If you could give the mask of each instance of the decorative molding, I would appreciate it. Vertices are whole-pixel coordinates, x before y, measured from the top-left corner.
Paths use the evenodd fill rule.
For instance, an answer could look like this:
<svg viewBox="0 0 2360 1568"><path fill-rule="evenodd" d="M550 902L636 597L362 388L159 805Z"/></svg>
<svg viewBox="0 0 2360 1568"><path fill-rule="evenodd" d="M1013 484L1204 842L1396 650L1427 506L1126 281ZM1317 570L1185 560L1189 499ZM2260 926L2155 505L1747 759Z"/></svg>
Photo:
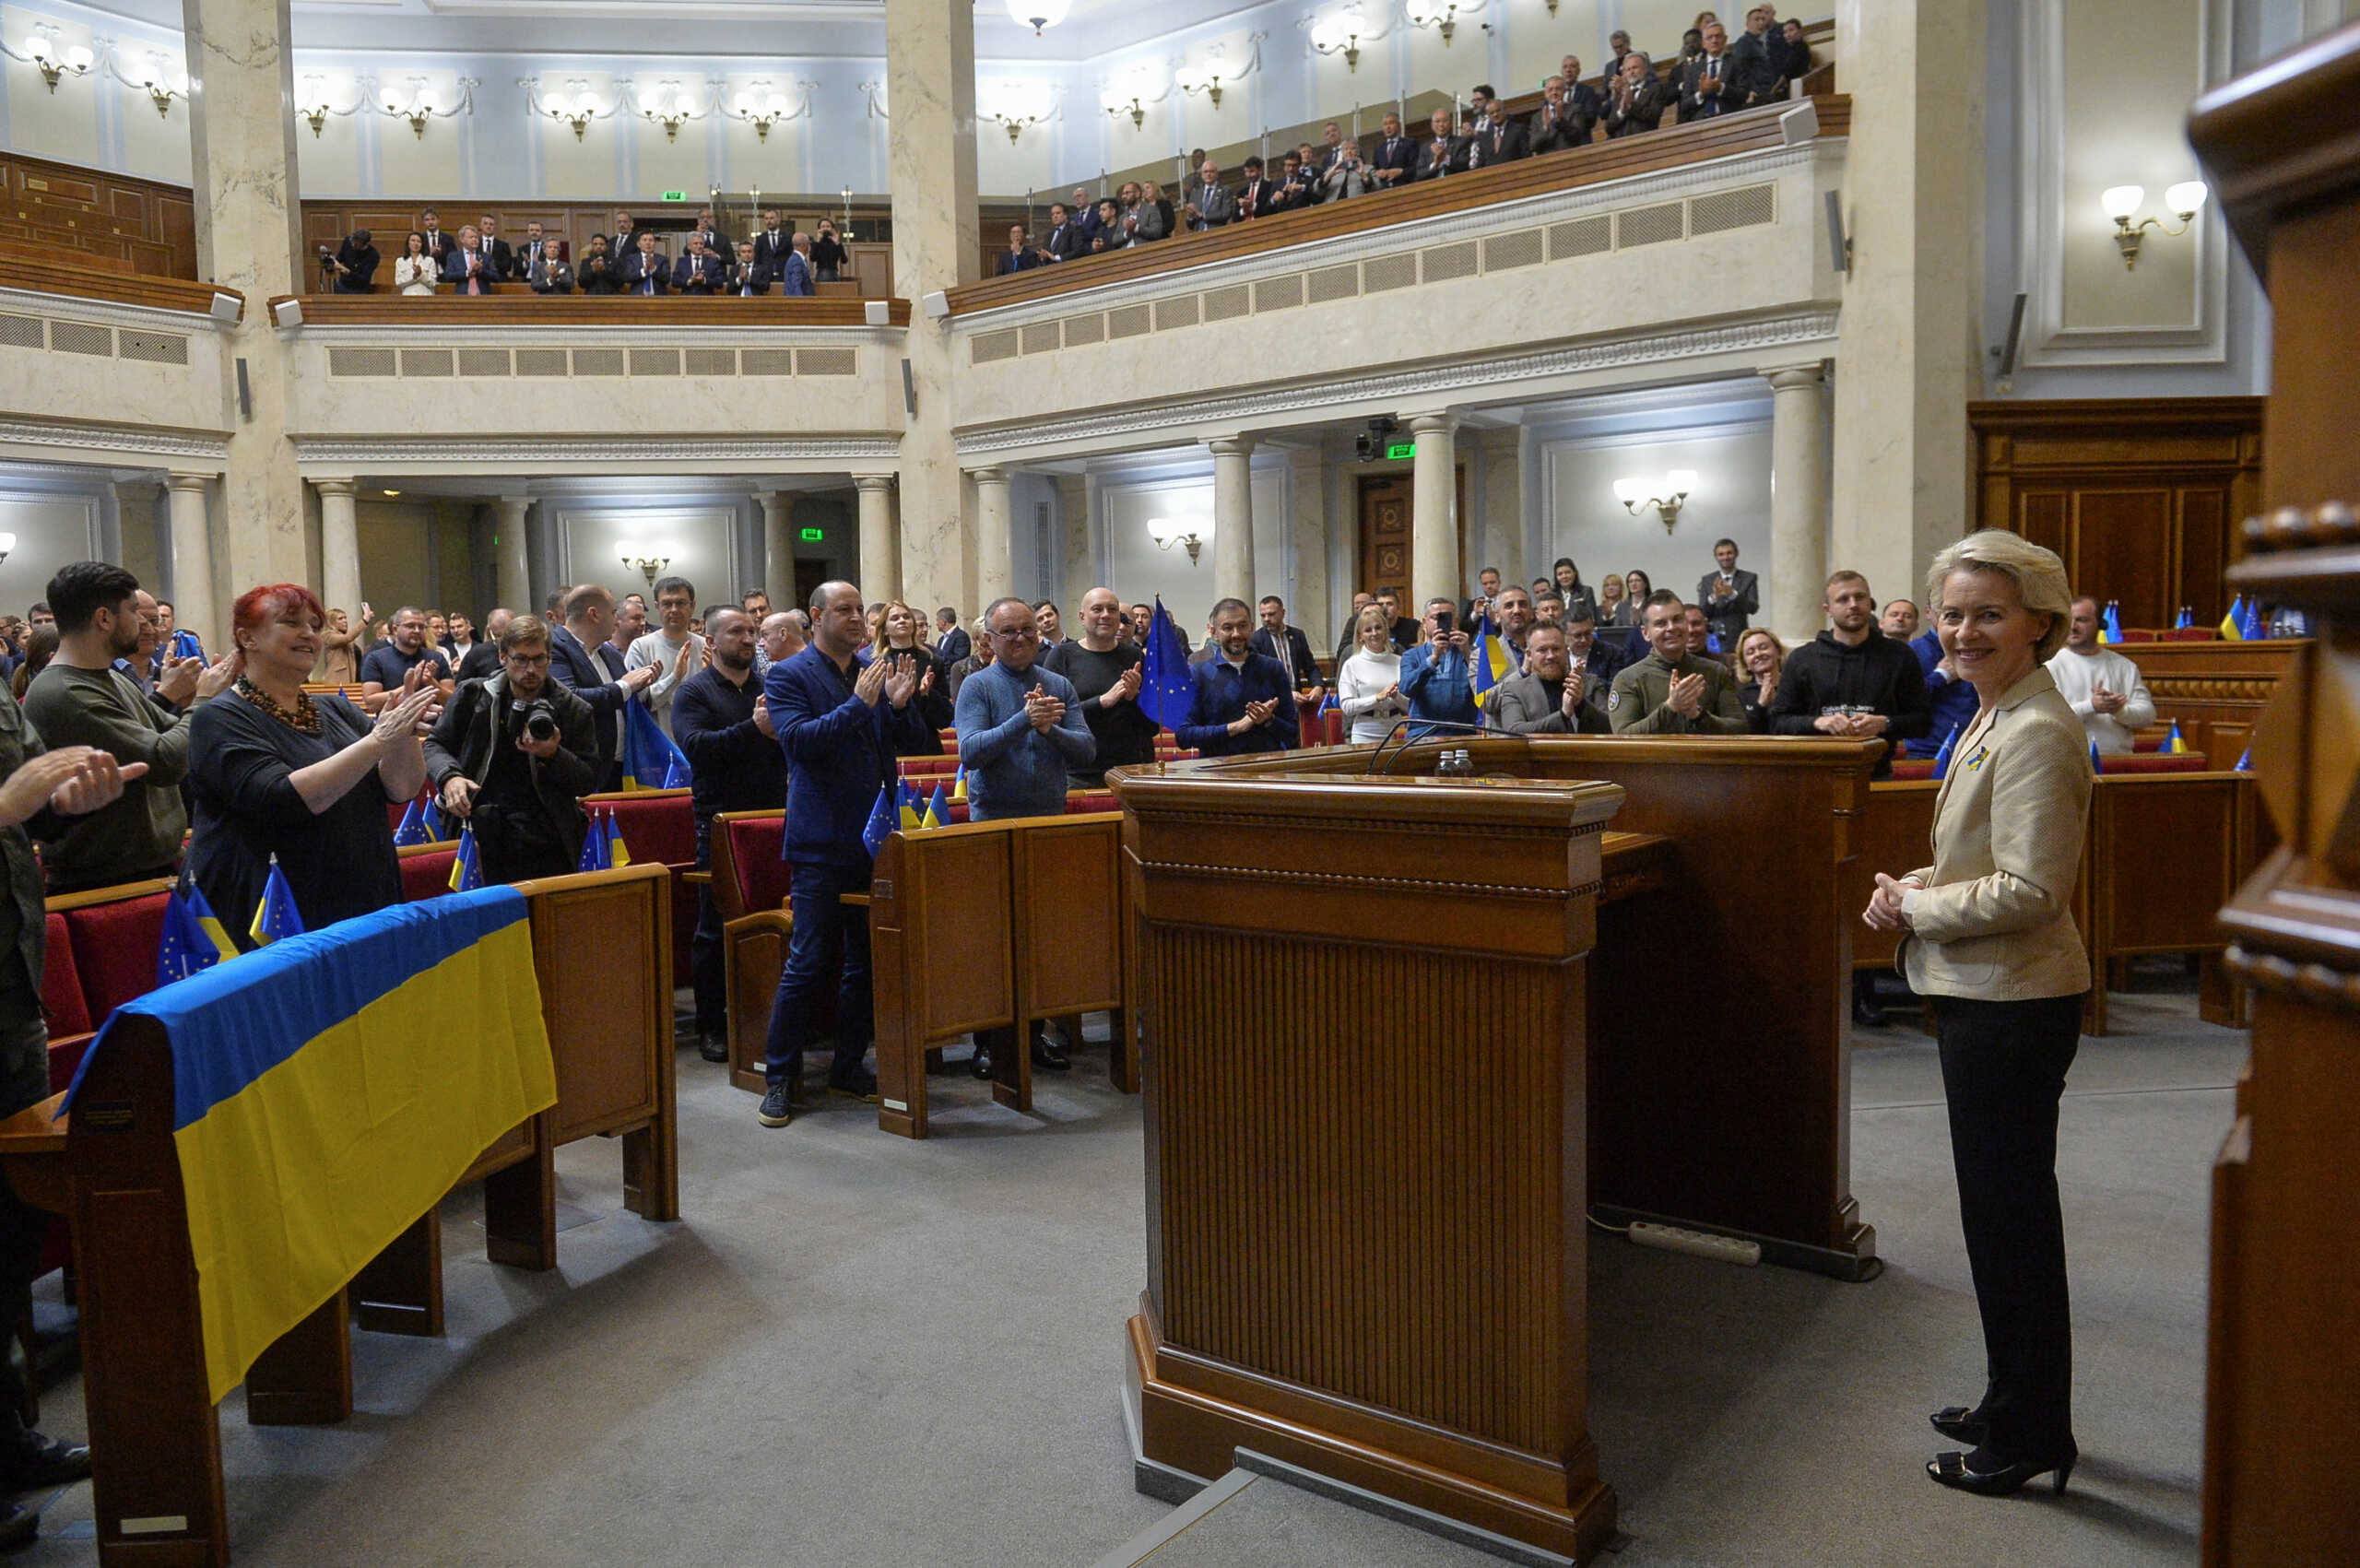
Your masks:
<svg viewBox="0 0 2360 1568"><path fill-rule="evenodd" d="M0 446L13 445L114 452L146 457L184 458L226 465L228 435L148 426L130 427L58 420L51 421L0 418Z"/></svg>
<svg viewBox="0 0 2360 1568"><path fill-rule="evenodd" d="M2249 937L2246 943L2233 944L2225 950L2224 961L2229 970L2255 988L2292 995L2310 1003L2360 1012L2360 973L2314 961L2300 961L2251 947Z"/></svg>
<svg viewBox="0 0 2360 1568"><path fill-rule="evenodd" d="M497 463L709 460L729 462L893 461L900 457L900 437L841 435L717 439L709 437L615 436L596 437L506 435L478 442L450 439L419 439L407 436L368 437L339 433L289 435L300 463L364 469L384 463Z"/></svg>
<svg viewBox="0 0 2360 1568"><path fill-rule="evenodd" d="M87 321L136 330L194 337L226 336L230 327L199 312L175 310L93 299L88 297L0 287L0 312L42 315L61 319Z"/></svg>
<svg viewBox="0 0 2360 1568"><path fill-rule="evenodd" d="M769 346L867 348L879 344L881 334L907 330L844 325L674 326L543 324L529 323L487 324L388 327L383 324L320 325L306 324L297 330L302 342L339 348L367 348L391 350L505 347L563 348L610 346L643 348L759 348Z"/></svg>
<svg viewBox="0 0 2360 1568"><path fill-rule="evenodd" d="M1149 874L1258 883L1280 882L1292 886L1323 886L1359 891L1399 892L1429 897L1437 895L1476 898L1509 898L1557 902L1598 894L1603 886L1599 880L1565 887L1468 883L1353 875L1268 870L1186 863L1143 861L1142 869ZM1289 819L1289 827L1301 828L1302 822ZM1241 819L1219 819L1226 824ZM1553 832L1534 837L1558 837ZM1500 837L1495 831L1485 836Z"/></svg>
<svg viewBox="0 0 2360 1568"><path fill-rule="evenodd" d="M957 448L962 458L1020 448L1128 435L1211 423L1247 428L1276 416L1357 402L1391 403L1532 379L1813 342L1835 343L1837 312L1831 307L1673 332L1648 331L1532 354L1473 359L1407 371L1353 376L1312 385L1155 404L1105 413L1056 418L960 435Z"/></svg>

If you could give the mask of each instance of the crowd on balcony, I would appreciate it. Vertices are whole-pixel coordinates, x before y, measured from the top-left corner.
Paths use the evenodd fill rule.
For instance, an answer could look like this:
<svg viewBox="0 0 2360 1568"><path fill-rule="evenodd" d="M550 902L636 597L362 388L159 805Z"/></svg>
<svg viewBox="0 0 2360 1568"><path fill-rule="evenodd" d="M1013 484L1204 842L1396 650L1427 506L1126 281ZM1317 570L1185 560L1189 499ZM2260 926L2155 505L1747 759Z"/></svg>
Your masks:
<svg viewBox="0 0 2360 1568"><path fill-rule="evenodd" d="M421 213L421 227L406 234L390 273L394 292L407 296L432 295L445 288L461 296L479 296L522 287L541 295L584 295L812 296L820 284L839 280L849 256L833 221L822 218L811 232L787 228L777 207L761 209L762 227L751 235L735 239L720 228L710 207L700 210L693 227L678 237L677 254L667 246L672 236L641 226L627 209L614 214L612 233L596 233L577 260L567 239L548 234L540 222L526 223L523 238L511 244L491 214L450 230L433 208ZM336 248L318 248L323 284L333 293L372 293L383 260L372 230L358 228Z"/></svg>
<svg viewBox="0 0 2360 1568"><path fill-rule="evenodd" d="M1305 142L1272 159L1249 156L1233 177L1198 148L1186 159L1192 173L1175 195L1153 181L1125 182L1113 195L1092 198L1086 186L1076 186L1069 201L1051 204L1046 230L1035 234L1013 225L996 269L1001 276L1193 232L1303 209L1780 101L1815 64L1800 21L1778 19L1774 5L1748 9L1742 30L1732 37L1714 11L1701 11L1667 67L1633 47L1626 30L1612 33L1610 68L1595 80L1585 80L1579 57L1569 53L1543 85L1541 103L1527 114L1512 113L1489 84L1475 85L1457 108L1435 108L1422 136L1408 133L1398 114L1387 112L1367 144L1328 121L1318 143Z"/></svg>

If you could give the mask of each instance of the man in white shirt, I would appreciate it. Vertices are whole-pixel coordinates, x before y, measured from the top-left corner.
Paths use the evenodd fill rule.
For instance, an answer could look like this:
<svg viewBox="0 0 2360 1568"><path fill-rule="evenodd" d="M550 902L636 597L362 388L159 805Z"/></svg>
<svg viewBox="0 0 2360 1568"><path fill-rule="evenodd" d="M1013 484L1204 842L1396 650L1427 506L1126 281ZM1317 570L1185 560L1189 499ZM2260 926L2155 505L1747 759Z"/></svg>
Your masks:
<svg viewBox="0 0 2360 1568"><path fill-rule="evenodd" d="M2060 694L2071 703L2101 754L2131 753L2137 730L2155 722L2156 709L2135 663L2097 642L2102 610L2096 600L2085 597L2073 601L2067 644L2047 665Z"/></svg>
<svg viewBox="0 0 2360 1568"><path fill-rule="evenodd" d="M690 630L695 606L695 590L686 578L669 576L658 579L653 586L659 625L630 644L625 660L627 670L653 665L659 672L644 698L667 737L671 734L671 702L679 684L704 667L706 657L704 638Z"/></svg>

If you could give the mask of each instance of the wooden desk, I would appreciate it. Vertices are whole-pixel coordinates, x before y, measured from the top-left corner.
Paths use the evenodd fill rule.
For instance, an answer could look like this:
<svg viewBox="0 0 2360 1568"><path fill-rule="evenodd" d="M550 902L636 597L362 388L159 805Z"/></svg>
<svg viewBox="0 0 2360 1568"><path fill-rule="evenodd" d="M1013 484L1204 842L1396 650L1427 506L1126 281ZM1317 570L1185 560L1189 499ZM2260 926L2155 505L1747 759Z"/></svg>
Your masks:
<svg viewBox="0 0 2360 1568"><path fill-rule="evenodd" d="M2256 723L2307 641L2289 639L2249 642L2222 641L2125 643L2113 649L2136 663L2155 703L2159 723L2177 720L2189 749L2204 754L2216 767L2233 767L2250 742Z"/></svg>

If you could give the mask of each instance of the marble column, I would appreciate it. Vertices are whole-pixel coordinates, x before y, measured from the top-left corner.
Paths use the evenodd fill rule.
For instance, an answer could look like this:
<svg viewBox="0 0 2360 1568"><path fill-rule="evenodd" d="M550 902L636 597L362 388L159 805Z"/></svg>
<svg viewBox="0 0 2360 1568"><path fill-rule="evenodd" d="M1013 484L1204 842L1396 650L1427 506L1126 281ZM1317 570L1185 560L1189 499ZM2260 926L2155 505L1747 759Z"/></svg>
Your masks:
<svg viewBox="0 0 2360 1568"><path fill-rule="evenodd" d="M921 304L926 296L978 278L981 262L977 238L974 7L972 0L885 0L886 61L895 291L919 304L903 338L916 409L904 427L900 452L901 595L934 605L960 603L970 574L987 595L1001 591L1007 575L1005 553L987 560L974 556L962 527L962 481L952 428L953 408L951 348L948 320L930 317Z"/></svg>
<svg viewBox="0 0 2360 1568"><path fill-rule="evenodd" d="M978 510L975 534L977 598L974 614L984 614L993 601L1016 592L1012 550L1012 505L1009 473L1005 468L990 467L972 471ZM957 602L952 599L940 599L938 603Z"/></svg>
<svg viewBox="0 0 2360 1568"><path fill-rule="evenodd" d="M234 380L222 390L232 407L232 429L222 482L228 566L233 583L307 582L303 491L293 449L286 435L289 413L289 369L267 304L270 297L299 292L300 214L288 0L183 0L199 276L244 295L244 314L229 331L229 361L244 364L252 410L240 413Z"/></svg>
<svg viewBox="0 0 2360 1568"><path fill-rule="evenodd" d="M1412 604L1403 606L1403 613L1412 619L1422 619L1426 601L1442 597L1456 603L1461 595L1458 525L1457 514L1456 432L1459 416L1453 410L1415 414L1408 420L1415 441L1413 468L1411 566Z"/></svg>
<svg viewBox="0 0 2360 1568"><path fill-rule="evenodd" d="M1965 404L1981 392L1983 265L1980 215L1984 202L1983 82L1957 63L1985 58L1985 6L1943 0L1838 0L1836 56L1876 65L1847 78L1853 116L1843 191L1853 268L1844 281L1835 383L1830 562L1864 572L1880 598L1915 594L1933 553L1965 532L1973 468Z"/></svg>
<svg viewBox="0 0 2360 1568"><path fill-rule="evenodd" d="M528 514L533 502L530 496L502 495L496 500L495 591L498 604L520 614L540 614L539 607L533 598L529 576L527 545Z"/></svg>
<svg viewBox="0 0 2360 1568"><path fill-rule="evenodd" d="M1067 473L1056 476L1058 534L1062 555L1057 580L1067 618L1077 622L1081 600L1098 583L1092 501L1094 488L1087 473Z"/></svg>
<svg viewBox="0 0 2360 1568"><path fill-rule="evenodd" d="M757 493L756 499L762 511L764 547L761 584L774 609L798 607L794 560L793 492L773 490Z"/></svg>
<svg viewBox="0 0 2360 1568"><path fill-rule="evenodd" d="M171 584L178 622L195 631L207 652L228 652L227 642L220 639L228 621L214 589L208 506L212 477L205 474L175 471L168 475ZM262 581L301 581L301 576L271 579Z"/></svg>
<svg viewBox="0 0 2360 1568"><path fill-rule="evenodd" d="M114 500L116 525L112 544L114 560L160 597L171 599L168 551L159 548L159 506L164 493L161 483L143 477L113 480L111 487Z"/></svg>
<svg viewBox="0 0 2360 1568"><path fill-rule="evenodd" d="M903 598L903 562L896 533L894 478L890 475L861 475L854 477L857 496L859 560L856 579L867 603ZM925 607L924 612L931 616L933 606L952 601L938 597Z"/></svg>
<svg viewBox="0 0 2360 1568"><path fill-rule="evenodd" d="M1214 459L1213 589L1215 600L1235 596L1253 607L1257 598L1254 559L1254 519L1250 461L1255 440L1249 435L1216 438L1207 442Z"/></svg>
<svg viewBox="0 0 2360 1568"><path fill-rule="evenodd" d="M1823 365L1817 363L1773 368L1764 372L1774 390L1771 554L1764 580L1767 585L1764 619L1789 648L1815 635L1823 621L1823 591L1827 570L1826 430Z"/></svg>
<svg viewBox="0 0 2360 1568"><path fill-rule="evenodd" d="M325 603L332 608L341 608L356 620L363 595L357 536L357 483L352 477L313 480L320 505L322 549L322 592Z"/></svg>
<svg viewBox="0 0 2360 1568"><path fill-rule="evenodd" d="M1288 614L1290 622L1306 631L1316 652L1327 649L1327 630L1332 619L1328 568L1325 452L1320 446L1290 447L1286 452L1289 489L1289 513L1292 562L1292 584L1289 594Z"/></svg>
<svg viewBox="0 0 2360 1568"><path fill-rule="evenodd" d="M1485 565L1501 570L1504 583L1519 584L1547 573L1546 562L1525 560L1525 512L1523 491L1523 448L1525 433L1521 428L1485 429L1475 435L1475 461L1480 466L1481 525L1474 552L1481 558L1468 564L1467 575L1471 581Z"/></svg>

